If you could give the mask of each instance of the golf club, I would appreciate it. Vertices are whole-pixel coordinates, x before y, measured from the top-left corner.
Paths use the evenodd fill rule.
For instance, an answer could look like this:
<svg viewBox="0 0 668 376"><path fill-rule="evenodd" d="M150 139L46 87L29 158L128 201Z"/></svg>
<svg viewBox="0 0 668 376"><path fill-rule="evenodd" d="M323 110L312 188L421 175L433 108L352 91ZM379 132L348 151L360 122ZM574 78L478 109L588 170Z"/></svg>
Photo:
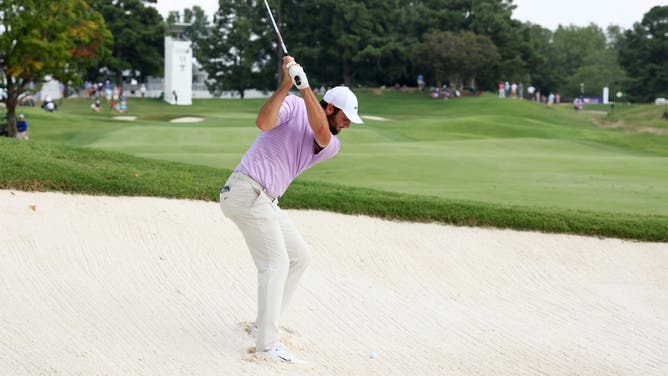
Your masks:
<svg viewBox="0 0 668 376"><path fill-rule="evenodd" d="M283 51L284 56L288 56L288 52L276 23L273 16L272 12L268 3L267 0L264 0L269 16L279 40L281 46Z"/></svg>
<svg viewBox="0 0 668 376"><path fill-rule="evenodd" d="M281 46L283 51L283 56L287 56L288 52L274 18L270 7L267 0L264 0L268 13L274 29L278 37ZM302 83L301 77L298 74L293 76L293 78L297 87L300 87Z"/></svg>

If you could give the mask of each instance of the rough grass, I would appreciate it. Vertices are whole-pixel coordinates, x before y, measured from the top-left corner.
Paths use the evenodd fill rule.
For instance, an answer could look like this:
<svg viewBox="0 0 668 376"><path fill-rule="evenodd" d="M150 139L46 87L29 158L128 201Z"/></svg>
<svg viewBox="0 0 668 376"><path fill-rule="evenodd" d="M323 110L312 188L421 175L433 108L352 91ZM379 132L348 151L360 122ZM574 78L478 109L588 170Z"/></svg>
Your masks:
<svg viewBox="0 0 668 376"><path fill-rule="evenodd" d="M281 200L281 207L332 211L373 216L394 220L445 223L466 226L480 226L622 238L646 241L668 241L668 217L648 215L623 215L582 211L551 209L547 210L523 206L506 206L482 203L450 200L434 197L396 193L317 182L300 181L295 183ZM30 142L1 138L0 143L0 159L3 163L0 169L0 188L33 191L58 191L98 195L153 196L216 201L219 187L230 173L229 169L217 169L209 167L146 159L123 154L57 144Z"/></svg>

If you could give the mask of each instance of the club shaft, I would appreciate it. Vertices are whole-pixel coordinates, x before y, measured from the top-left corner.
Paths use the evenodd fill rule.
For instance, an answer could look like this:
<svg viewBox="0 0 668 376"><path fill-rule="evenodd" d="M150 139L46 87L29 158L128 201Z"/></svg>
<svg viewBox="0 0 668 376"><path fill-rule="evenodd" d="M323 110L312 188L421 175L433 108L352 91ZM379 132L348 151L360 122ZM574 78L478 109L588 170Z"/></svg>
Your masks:
<svg viewBox="0 0 668 376"><path fill-rule="evenodd" d="M270 7L267 0L264 0L269 16L275 31L277 35L284 54L284 55L288 55L288 52L281 35L277 25L275 21Z"/></svg>

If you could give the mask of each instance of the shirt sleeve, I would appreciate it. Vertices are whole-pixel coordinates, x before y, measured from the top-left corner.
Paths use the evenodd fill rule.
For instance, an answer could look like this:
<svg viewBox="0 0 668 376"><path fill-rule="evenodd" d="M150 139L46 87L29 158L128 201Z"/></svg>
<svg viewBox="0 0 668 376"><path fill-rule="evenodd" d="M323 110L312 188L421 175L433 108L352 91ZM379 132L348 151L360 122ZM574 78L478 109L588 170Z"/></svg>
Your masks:
<svg viewBox="0 0 668 376"><path fill-rule="evenodd" d="M340 143L339 138L333 135L328 145L318 153L314 155L315 159L318 161L332 158L339 152L340 148Z"/></svg>
<svg viewBox="0 0 668 376"><path fill-rule="evenodd" d="M292 119L295 106L295 101L297 97L291 94L286 97L281 106L279 110L278 119L278 123L277 127L281 127L286 125Z"/></svg>

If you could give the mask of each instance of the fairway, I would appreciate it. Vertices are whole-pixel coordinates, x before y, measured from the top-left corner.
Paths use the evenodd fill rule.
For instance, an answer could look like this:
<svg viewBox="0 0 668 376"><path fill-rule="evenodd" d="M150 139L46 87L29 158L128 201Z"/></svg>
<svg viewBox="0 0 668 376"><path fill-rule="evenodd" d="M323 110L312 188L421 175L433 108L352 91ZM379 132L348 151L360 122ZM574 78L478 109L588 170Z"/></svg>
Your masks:
<svg viewBox="0 0 668 376"><path fill-rule="evenodd" d="M591 119L605 119L606 115L591 113L574 113L568 104L553 108L527 101L500 100L490 95L446 101L431 100L425 95L387 91L378 96L367 90L359 90L360 114L381 117L388 120L365 120L366 126L353 126L341 133L342 149L337 157L304 173L296 181L320 181L379 190L431 196L452 200L490 203L505 206L523 206L607 212L668 215L668 136L664 136L595 126ZM29 112L33 140L63 142L157 159L229 169L234 168L259 131L254 126L255 115L264 100L196 100L193 106L175 107L159 101L130 99L128 115L139 117L134 121L117 121L109 111L97 114L89 113L87 100L73 99L66 101L58 114L46 114L36 109ZM171 119L183 116L204 117L204 121L197 123L170 123ZM630 106L626 111L647 113L658 109L648 106ZM618 106L615 116L623 118L625 109Z"/></svg>

